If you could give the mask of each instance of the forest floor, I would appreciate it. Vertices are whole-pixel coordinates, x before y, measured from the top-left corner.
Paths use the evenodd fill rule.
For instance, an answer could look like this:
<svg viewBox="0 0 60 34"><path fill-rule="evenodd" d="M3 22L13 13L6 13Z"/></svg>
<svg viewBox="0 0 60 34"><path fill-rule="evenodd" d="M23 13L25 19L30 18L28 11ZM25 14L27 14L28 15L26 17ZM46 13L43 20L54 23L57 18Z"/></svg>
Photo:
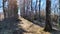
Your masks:
<svg viewBox="0 0 60 34"><path fill-rule="evenodd" d="M19 24L23 27L22 28L26 30L28 32L23 33L26 34L51 34L48 32L44 32L43 29L45 29L41 27L35 24L34 24L31 22L23 18L19 18L24 21L21 22L24 24ZM25 26L23 26L23 25L24 25Z"/></svg>
<svg viewBox="0 0 60 34"><path fill-rule="evenodd" d="M9 21L4 21L0 22L0 34L60 34L60 32L59 31L47 32L43 31L44 29L44 28L32 23L32 22L29 21L21 17L20 16L20 21L19 22L15 21L11 21L7 20Z"/></svg>

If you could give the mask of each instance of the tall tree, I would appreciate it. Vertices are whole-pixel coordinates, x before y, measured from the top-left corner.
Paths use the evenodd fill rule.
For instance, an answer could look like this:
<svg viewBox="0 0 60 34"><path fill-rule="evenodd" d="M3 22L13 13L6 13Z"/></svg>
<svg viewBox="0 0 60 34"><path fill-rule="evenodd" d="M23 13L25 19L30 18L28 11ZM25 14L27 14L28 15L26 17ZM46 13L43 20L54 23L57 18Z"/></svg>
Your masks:
<svg viewBox="0 0 60 34"><path fill-rule="evenodd" d="M14 11L14 16L17 20L18 18L18 11L17 0L15 0L14 3L14 9L13 7Z"/></svg>
<svg viewBox="0 0 60 34"><path fill-rule="evenodd" d="M21 17L24 17L25 15L25 0L20 0L20 13Z"/></svg>
<svg viewBox="0 0 60 34"><path fill-rule="evenodd" d="M40 10L41 0L39 0L39 21L41 17L40 16Z"/></svg>
<svg viewBox="0 0 60 34"><path fill-rule="evenodd" d="M46 17L45 28L44 30L47 31L51 31L52 30L51 19L51 15L50 17L51 13L51 0L46 0Z"/></svg>
<svg viewBox="0 0 60 34"><path fill-rule="evenodd" d="M59 27L60 25L60 0L59 1Z"/></svg>
<svg viewBox="0 0 60 34"><path fill-rule="evenodd" d="M34 13L32 3L33 0L31 0L31 21L35 20L34 19Z"/></svg>
<svg viewBox="0 0 60 34"><path fill-rule="evenodd" d="M10 0L8 1L9 5L8 4L9 8L9 12L8 10L9 18L13 18L13 20L18 18L18 11L17 0Z"/></svg>
<svg viewBox="0 0 60 34"><path fill-rule="evenodd" d="M30 0L26 0L26 16L28 17L26 17L29 21L30 19Z"/></svg>
<svg viewBox="0 0 60 34"><path fill-rule="evenodd" d="M26 11L26 16L29 16L28 15L28 8L29 10L28 4L29 0L27 0L27 4L26 8L27 6ZM26 17L26 18L27 18L28 17Z"/></svg>
<svg viewBox="0 0 60 34"><path fill-rule="evenodd" d="M35 17L36 15L35 19L37 19L37 14L38 16L37 9L37 4L38 0L36 0L35 11Z"/></svg>
<svg viewBox="0 0 60 34"><path fill-rule="evenodd" d="M26 15L27 17L25 18L29 19L30 15L29 16L30 12L29 14L30 6L29 8L30 4L30 0L27 0L27 8Z"/></svg>
<svg viewBox="0 0 60 34"><path fill-rule="evenodd" d="M25 0L25 19L26 17L26 13L27 15L26 11L27 7L26 9L27 4L27 0Z"/></svg>
<svg viewBox="0 0 60 34"><path fill-rule="evenodd" d="M3 0L3 6L4 18L5 20L6 16L5 5L6 0Z"/></svg>
<svg viewBox="0 0 60 34"><path fill-rule="evenodd" d="M23 16L25 19L25 0L23 0Z"/></svg>

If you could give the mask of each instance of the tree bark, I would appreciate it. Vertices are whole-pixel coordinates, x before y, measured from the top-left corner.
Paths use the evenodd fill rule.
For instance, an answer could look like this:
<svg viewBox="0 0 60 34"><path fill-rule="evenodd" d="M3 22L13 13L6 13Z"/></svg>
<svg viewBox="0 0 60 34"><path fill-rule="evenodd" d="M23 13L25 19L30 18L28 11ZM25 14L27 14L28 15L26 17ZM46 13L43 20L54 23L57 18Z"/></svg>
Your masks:
<svg viewBox="0 0 60 34"><path fill-rule="evenodd" d="M35 20L34 19L34 13L32 3L33 0L31 0L31 21Z"/></svg>
<svg viewBox="0 0 60 34"><path fill-rule="evenodd" d="M38 0L36 0L35 11L35 21L38 17L36 16L38 16L37 9L37 4Z"/></svg>
<svg viewBox="0 0 60 34"><path fill-rule="evenodd" d="M25 19L25 0L23 0L23 16Z"/></svg>
<svg viewBox="0 0 60 34"><path fill-rule="evenodd" d="M45 28L44 30L47 31L51 31L52 30L51 19L51 15L50 17L51 13L51 0L46 0L46 17Z"/></svg>
<svg viewBox="0 0 60 34"><path fill-rule="evenodd" d="M9 16L8 18L11 20L17 20L18 18L18 12L17 1L15 0L10 0L8 1L9 5L8 4L9 8L8 15L9 13L8 17Z"/></svg>
<svg viewBox="0 0 60 34"><path fill-rule="evenodd" d="M4 15L4 19L6 19L6 15L5 6L4 8L5 4L5 1L3 0L3 9Z"/></svg>
<svg viewBox="0 0 60 34"><path fill-rule="evenodd" d="M40 14L40 10L41 0L39 0L39 20L41 20L40 17L41 19Z"/></svg>
<svg viewBox="0 0 60 34"><path fill-rule="evenodd" d="M27 4L26 15L26 19L30 18L28 17L29 15L29 0L27 0Z"/></svg>
<svg viewBox="0 0 60 34"><path fill-rule="evenodd" d="M59 1L59 27L60 25L60 0Z"/></svg>

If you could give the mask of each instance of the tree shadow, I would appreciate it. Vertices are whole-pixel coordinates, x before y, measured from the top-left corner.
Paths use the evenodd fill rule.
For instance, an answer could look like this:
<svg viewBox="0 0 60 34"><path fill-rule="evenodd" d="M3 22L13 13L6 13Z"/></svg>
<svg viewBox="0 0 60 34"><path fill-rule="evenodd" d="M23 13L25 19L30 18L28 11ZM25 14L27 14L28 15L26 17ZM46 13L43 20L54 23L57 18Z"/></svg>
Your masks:
<svg viewBox="0 0 60 34"><path fill-rule="evenodd" d="M52 29L53 30L49 33L54 34L60 34L60 31Z"/></svg>
<svg viewBox="0 0 60 34"><path fill-rule="evenodd" d="M41 22L37 20L31 21L30 19L29 21L31 21L32 23L44 28L45 27L45 22L43 22L43 20ZM50 31L51 34L60 34L60 31L59 30L56 30L53 28L52 31ZM28 20L28 19L27 19ZM54 26L53 26L54 27Z"/></svg>
<svg viewBox="0 0 60 34"><path fill-rule="evenodd" d="M13 20L11 20L7 18L5 21L5 19L2 21L0 21L0 34L5 33L3 32L7 32L7 34L11 34L11 33L15 34L23 34L24 32L28 32L26 31L25 30L20 27L22 26L18 26L19 23L20 25L22 20L18 19L16 20L12 18L11 19ZM10 32L10 33L9 33L9 32Z"/></svg>

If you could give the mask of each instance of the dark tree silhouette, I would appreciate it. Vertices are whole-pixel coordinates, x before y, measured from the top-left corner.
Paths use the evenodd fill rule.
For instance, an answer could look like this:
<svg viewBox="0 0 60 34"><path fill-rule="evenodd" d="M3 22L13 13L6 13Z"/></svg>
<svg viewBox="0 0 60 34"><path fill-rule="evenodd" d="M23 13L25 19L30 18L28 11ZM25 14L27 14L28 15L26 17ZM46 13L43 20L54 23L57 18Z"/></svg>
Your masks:
<svg viewBox="0 0 60 34"><path fill-rule="evenodd" d="M59 1L59 26L60 24L60 0Z"/></svg>
<svg viewBox="0 0 60 34"><path fill-rule="evenodd" d="M36 0L35 11L35 21L37 18L37 14L38 16L37 9L37 4L38 0Z"/></svg>
<svg viewBox="0 0 60 34"><path fill-rule="evenodd" d="M23 0L23 16L25 19L25 0Z"/></svg>
<svg viewBox="0 0 60 34"><path fill-rule="evenodd" d="M50 17L51 11L51 0L46 0L46 17L45 28L44 30L47 31L51 31L52 30L51 19L51 15Z"/></svg>
<svg viewBox="0 0 60 34"><path fill-rule="evenodd" d="M31 21L35 20L34 19L34 15L32 3L33 0L31 0Z"/></svg>
<svg viewBox="0 0 60 34"><path fill-rule="evenodd" d="M30 7L29 8L30 2L31 1L27 0L27 4L26 15L28 17L25 17L29 20L30 15L29 11Z"/></svg>
<svg viewBox="0 0 60 34"><path fill-rule="evenodd" d="M25 7L26 7L25 11L25 15L26 17L24 18L27 18L27 14L28 8L28 0L25 0Z"/></svg>
<svg viewBox="0 0 60 34"><path fill-rule="evenodd" d="M4 20L6 18L6 14L5 7L4 8L6 0L3 0L3 8L4 16Z"/></svg>
<svg viewBox="0 0 60 34"><path fill-rule="evenodd" d="M28 0L27 1L27 7L26 12L26 16L28 16L28 8L29 10L28 4Z"/></svg>
<svg viewBox="0 0 60 34"><path fill-rule="evenodd" d="M41 20L40 17L41 19L40 14L40 10L41 0L39 0L39 20Z"/></svg>

